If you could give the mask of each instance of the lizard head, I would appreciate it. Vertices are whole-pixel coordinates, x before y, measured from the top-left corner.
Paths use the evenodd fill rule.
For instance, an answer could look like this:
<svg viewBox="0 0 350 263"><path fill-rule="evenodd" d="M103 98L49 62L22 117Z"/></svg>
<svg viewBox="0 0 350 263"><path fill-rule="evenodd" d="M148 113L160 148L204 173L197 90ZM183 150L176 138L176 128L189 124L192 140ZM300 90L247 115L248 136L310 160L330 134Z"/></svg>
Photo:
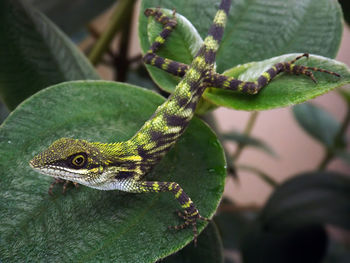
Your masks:
<svg viewBox="0 0 350 263"><path fill-rule="evenodd" d="M34 157L29 163L32 168L40 173L54 177L75 182L93 187L98 185L107 181L109 176L104 169L105 164L109 162L108 157L104 154L100 144L87 142L89 141L67 138L62 138L55 141L45 150Z"/></svg>

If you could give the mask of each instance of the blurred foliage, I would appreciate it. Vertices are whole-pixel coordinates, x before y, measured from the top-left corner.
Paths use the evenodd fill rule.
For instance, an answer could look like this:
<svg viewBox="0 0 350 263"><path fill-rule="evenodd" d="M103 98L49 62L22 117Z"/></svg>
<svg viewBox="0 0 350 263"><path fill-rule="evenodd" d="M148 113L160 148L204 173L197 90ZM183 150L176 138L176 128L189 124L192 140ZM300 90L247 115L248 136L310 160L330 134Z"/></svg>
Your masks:
<svg viewBox="0 0 350 263"><path fill-rule="evenodd" d="M78 48L49 20L41 13L29 5L26 1L10 0L1 0L0 6L0 96L10 110L13 110L18 104L31 95L51 85L70 80L91 79L99 79L98 74Z"/></svg>
<svg viewBox="0 0 350 263"><path fill-rule="evenodd" d="M342 8L345 21L349 24L350 24L350 1L346 0L339 0L339 2Z"/></svg>
<svg viewBox="0 0 350 263"><path fill-rule="evenodd" d="M73 1L69 0L26 0L42 12L47 16L64 32L70 36L76 36L77 38L77 33L81 33L88 28L86 27L91 21L93 19L109 8L110 6L119 1L113 0L101 0L97 1L93 0L77 0Z"/></svg>

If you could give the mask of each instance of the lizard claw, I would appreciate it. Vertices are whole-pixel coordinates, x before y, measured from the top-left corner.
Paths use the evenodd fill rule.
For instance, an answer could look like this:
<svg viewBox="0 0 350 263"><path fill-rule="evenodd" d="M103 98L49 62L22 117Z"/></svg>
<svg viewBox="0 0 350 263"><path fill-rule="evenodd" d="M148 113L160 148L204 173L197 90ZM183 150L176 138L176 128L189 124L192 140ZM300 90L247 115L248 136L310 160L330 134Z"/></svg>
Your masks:
<svg viewBox="0 0 350 263"><path fill-rule="evenodd" d="M48 192L49 195L54 196L52 189L53 191L53 189L56 184L63 184L63 186L62 193L65 194L69 185L72 184L73 184L76 189L77 187L78 189L79 185L80 184L66 180L64 180L59 178L55 178L55 179L50 186Z"/></svg>
<svg viewBox="0 0 350 263"><path fill-rule="evenodd" d="M184 211L185 212L177 211L176 210L177 215L184 220L184 223L180 224L181 225L170 226L167 228L171 229L180 230L185 228L191 225L193 230L194 242L195 247L197 243L198 232L197 227L197 220L210 221L210 219L204 217L199 214L197 210L197 213L190 215Z"/></svg>

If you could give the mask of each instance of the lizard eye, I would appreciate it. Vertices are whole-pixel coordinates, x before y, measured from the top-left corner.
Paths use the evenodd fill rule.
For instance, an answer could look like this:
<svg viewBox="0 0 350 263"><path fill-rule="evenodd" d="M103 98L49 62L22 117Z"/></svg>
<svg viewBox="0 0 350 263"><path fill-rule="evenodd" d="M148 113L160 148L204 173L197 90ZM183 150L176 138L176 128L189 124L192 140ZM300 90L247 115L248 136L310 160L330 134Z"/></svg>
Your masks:
<svg viewBox="0 0 350 263"><path fill-rule="evenodd" d="M73 161L71 161L74 166L81 167L85 164L86 159L84 155L80 154L76 156L71 160Z"/></svg>

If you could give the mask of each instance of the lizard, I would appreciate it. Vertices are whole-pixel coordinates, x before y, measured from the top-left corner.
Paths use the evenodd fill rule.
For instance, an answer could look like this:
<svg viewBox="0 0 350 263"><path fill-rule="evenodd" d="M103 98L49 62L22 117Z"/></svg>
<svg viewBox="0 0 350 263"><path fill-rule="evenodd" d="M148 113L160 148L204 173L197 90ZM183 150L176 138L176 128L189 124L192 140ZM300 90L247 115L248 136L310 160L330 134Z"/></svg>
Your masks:
<svg viewBox="0 0 350 263"><path fill-rule="evenodd" d="M156 53L174 29L177 23L174 12L173 17L164 15L160 9L146 9L145 16L152 16L163 25L163 29L153 43L143 58L144 62L162 69L174 75L182 77L175 90L167 99L129 140L112 143L90 142L81 139L63 138L56 140L45 150L35 156L29 163L34 170L46 175L101 190L119 190L132 193L161 192L171 192L178 201L183 210L177 214L184 220L182 224L170 227L176 229L182 229L191 225L195 243L197 238L197 220L210 221L200 214L194 203L181 186L175 182L149 181L143 180L144 176L163 158L184 132L195 113L196 107L203 93L207 87L223 88L251 94L255 94L281 72L306 75L316 81L310 70L319 71L340 76L336 73L317 68L312 68L294 64L296 60L308 55L304 54L291 61L278 63L266 71L255 82L247 82L215 73L215 57L223 34L232 0L222 0L213 21L208 34L191 64L188 65L160 57Z"/></svg>

